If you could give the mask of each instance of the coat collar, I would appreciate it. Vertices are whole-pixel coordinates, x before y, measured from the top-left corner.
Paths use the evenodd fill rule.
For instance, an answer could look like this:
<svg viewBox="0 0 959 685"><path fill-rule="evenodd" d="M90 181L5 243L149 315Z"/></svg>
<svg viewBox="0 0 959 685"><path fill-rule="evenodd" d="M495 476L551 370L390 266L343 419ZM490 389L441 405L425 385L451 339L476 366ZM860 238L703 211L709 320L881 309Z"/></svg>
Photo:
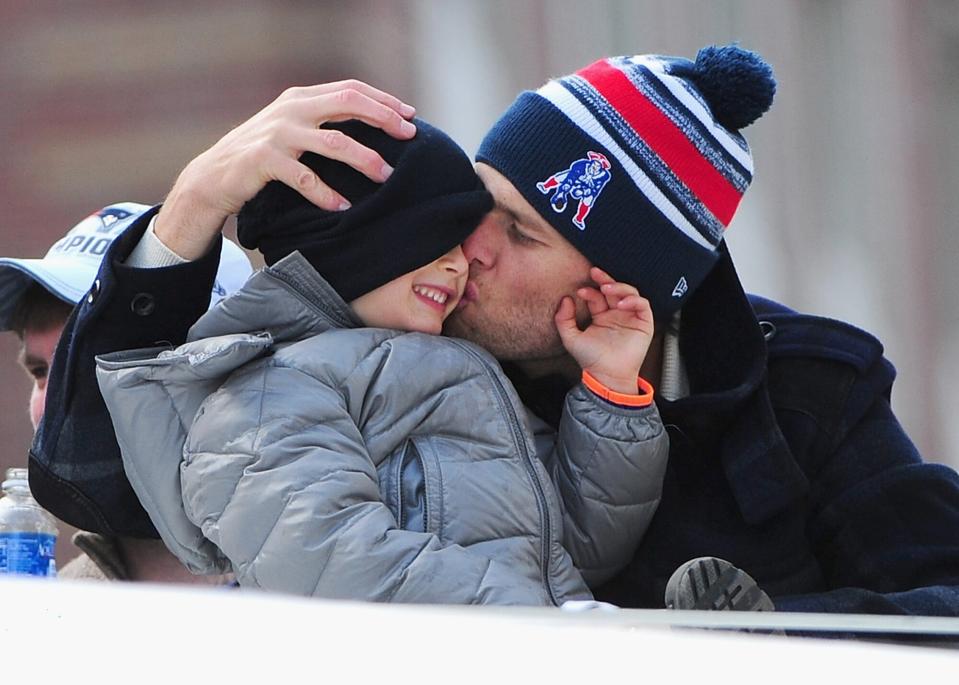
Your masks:
<svg viewBox="0 0 959 685"><path fill-rule="evenodd" d="M201 317L190 330L188 337L189 341L229 334L268 331L276 343L307 338L332 328L355 328L363 325L349 306L299 252L293 252L275 264L254 273L244 286Z"/></svg>
<svg viewBox="0 0 959 685"><path fill-rule="evenodd" d="M720 245L720 261L684 308L680 333L680 348L689 377L691 394L676 401L658 400L658 404L665 424L674 426L680 440L689 440L696 448L711 452L717 444L725 475L744 519L750 523L758 523L785 509L808 491L808 481L795 461L777 422L770 399L766 381L768 354L764 332L749 303L725 245Z"/></svg>

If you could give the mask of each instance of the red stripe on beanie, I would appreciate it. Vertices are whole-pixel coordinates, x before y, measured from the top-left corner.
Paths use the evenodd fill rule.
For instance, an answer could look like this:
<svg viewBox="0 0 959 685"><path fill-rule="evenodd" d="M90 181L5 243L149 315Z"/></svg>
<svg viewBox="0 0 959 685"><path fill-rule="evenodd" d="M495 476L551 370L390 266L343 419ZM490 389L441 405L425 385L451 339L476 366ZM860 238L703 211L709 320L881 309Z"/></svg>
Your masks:
<svg viewBox="0 0 959 685"><path fill-rule="evenodd" d="M729 224L741 199L741 193L701 154L680 129L617 68L609 64L607 60L600 60L576 73L596 89L676 175L700 200L725 227Z"/></svg>

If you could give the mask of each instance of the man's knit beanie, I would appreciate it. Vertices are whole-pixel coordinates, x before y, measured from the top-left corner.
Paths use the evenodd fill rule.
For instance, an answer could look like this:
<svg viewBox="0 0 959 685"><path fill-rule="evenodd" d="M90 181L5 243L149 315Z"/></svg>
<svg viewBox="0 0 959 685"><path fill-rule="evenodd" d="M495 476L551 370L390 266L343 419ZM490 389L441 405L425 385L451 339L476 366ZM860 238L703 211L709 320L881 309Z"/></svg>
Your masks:
<svg viewBox="0 0 959 685"><path fill-rule="evenodd" d="M647 55L602 59L571 75L552 80L535 92L523 92L487 134L476 157L504 175L543 218L590 260L616 279L633 284L650 301L656 318L664 319L680 308L718 260L718 247L754 172L750 150L739 130L756 120L771 106L776 86L770 66L758 55L734 45L701 49L694 62L682 58Z"/></svg>
<svg viewBox="0 0 959 685"><path fill-rule="evenodd" d="M353 205L345 211L328 211L315 206L296 191L277 181L271 182L243 207L237 218L239 242L248 249L258 249L270 266L297 249L346 301L350 301L402 275L426 265L461 243L492 207L492 199L479 180L466 153L443 132L417 118L415 138L400 141L377 129L355 120L330 126L379 153L395 170L385 183L376 183L344 163L306 152L300 160Z"/></svg>

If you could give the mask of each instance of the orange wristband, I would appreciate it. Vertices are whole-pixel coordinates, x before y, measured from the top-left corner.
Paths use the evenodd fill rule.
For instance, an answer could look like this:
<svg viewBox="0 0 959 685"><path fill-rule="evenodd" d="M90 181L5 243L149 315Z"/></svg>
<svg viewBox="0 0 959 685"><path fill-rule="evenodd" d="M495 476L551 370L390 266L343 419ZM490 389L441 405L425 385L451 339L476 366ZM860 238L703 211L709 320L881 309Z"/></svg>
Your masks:
<svg viewBox="0 0 959 685"><path fill-rule="evenodd" d="M653 403L654 391L653 386L641 377L637 377L637 387L639 392L635 394L626 394L613 391L602 384L592 376L589 372L584 370L582 376L582 382L588 389L601 398L617 405L639 408L648 406Z"/></svg>

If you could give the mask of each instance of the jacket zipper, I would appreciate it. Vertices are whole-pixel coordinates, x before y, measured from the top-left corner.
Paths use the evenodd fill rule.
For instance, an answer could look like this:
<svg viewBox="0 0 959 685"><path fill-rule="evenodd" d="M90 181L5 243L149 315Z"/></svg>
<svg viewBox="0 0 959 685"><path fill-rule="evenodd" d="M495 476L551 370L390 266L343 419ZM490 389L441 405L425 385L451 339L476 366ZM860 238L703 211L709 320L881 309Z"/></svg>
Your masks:
<svg viewBox="0 0 959 685"><path fill-rule="evenodd" d="M549 566L551 534L550 517L546 499L542 489L542 484L532 463L530 454L522 435L518 419L503 383L487 361L469 347L455 340L449 340L464 350L480 363L487 375L493 382L500 405L508 417L514 444L523 457L524 464L533 485L540 514L542 544L540 562L543 581L550 600L555 606L559 606L549 575Z"/></svg>

